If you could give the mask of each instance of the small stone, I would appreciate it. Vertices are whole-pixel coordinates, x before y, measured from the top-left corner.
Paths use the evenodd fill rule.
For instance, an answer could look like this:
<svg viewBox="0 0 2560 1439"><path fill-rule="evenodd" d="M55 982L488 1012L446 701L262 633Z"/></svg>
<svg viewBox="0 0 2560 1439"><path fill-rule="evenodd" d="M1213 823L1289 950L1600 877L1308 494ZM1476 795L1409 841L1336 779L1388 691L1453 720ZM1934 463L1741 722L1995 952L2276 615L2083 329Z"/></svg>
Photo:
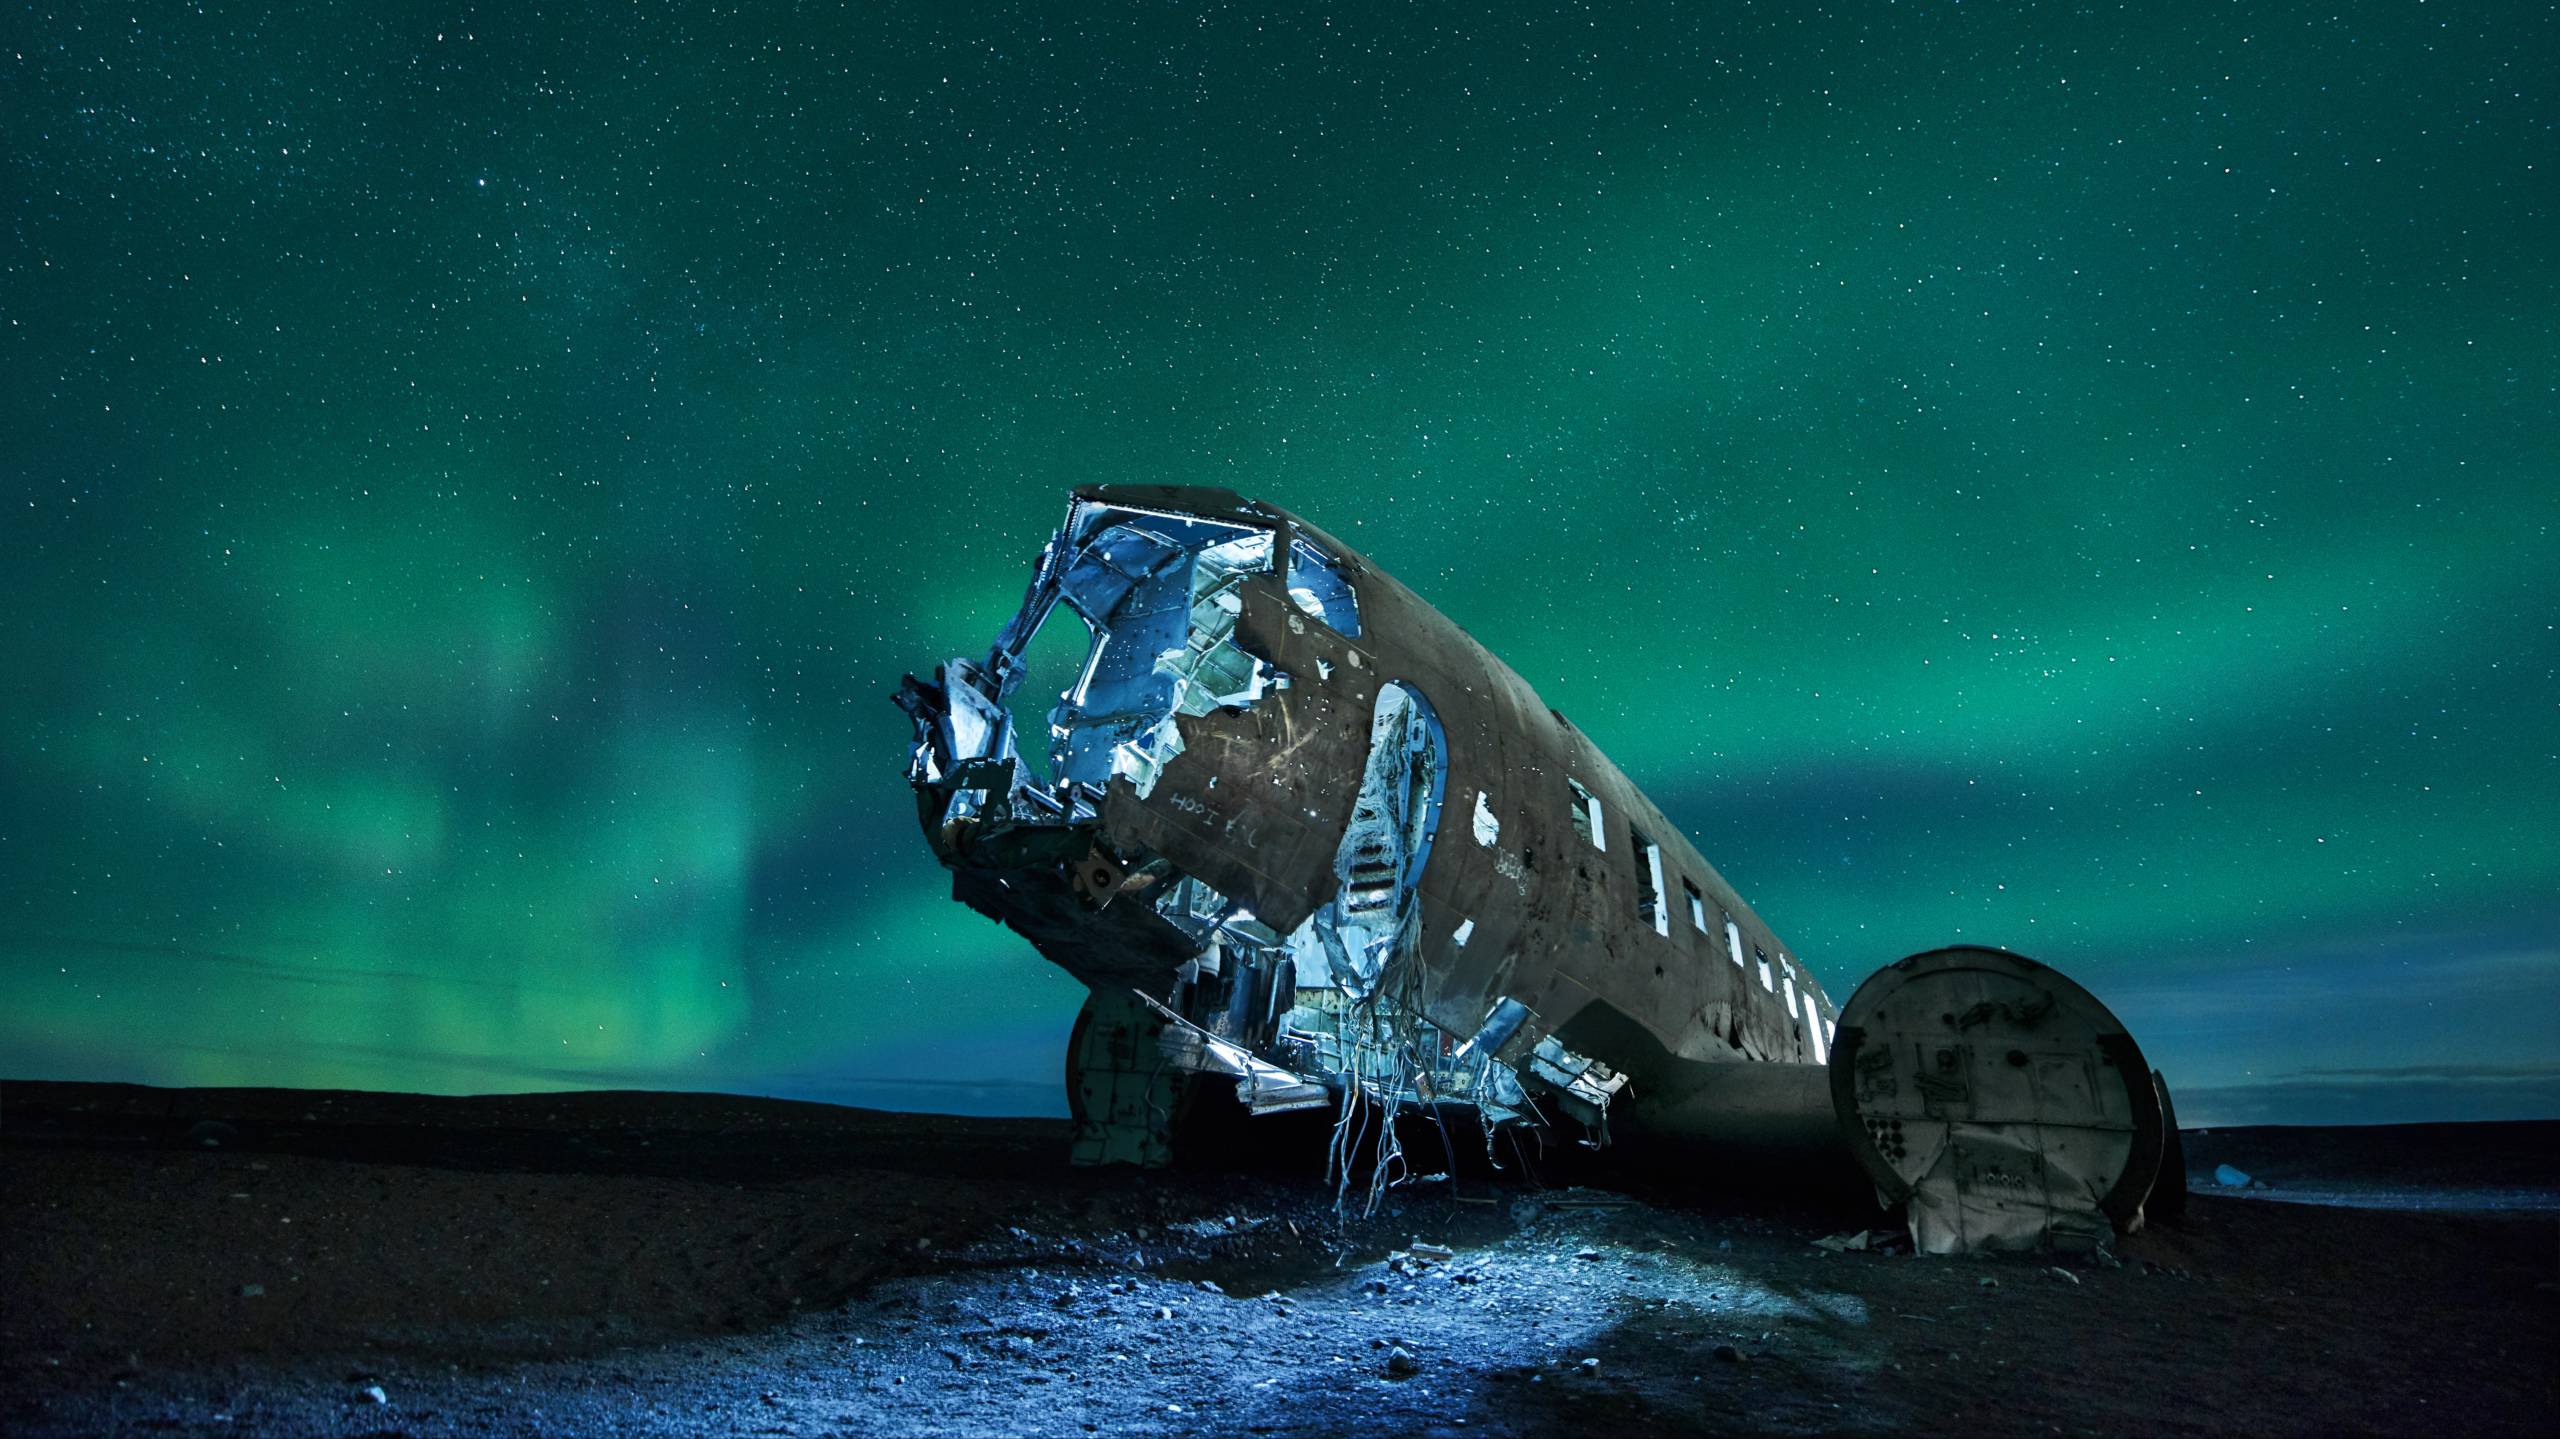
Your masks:
<svg viewBox="0 0 2560 1439"><path fill-rule="evenodd" d="M360 1396L374 1405L387 1405L388 1401L387 1393L380 1384L372 1384L363 1387L359 1392Z"/></svg>
<svg viewBox="0 0 2560 1439"><path fill-rule="evenodd" d="M1599 1371L1600 1365L1599 1359L1595 1357L1586 1357L1577 1363L1576 1368L1579 1373L1587 1377L1596 1376Z"/></svg>
<svg viewBox="0 0 2560 1439"><path fill-rule="evenodd" d="M1595 1248L1585 1248L1577 1251L1574 1256L1577 1260L1598 1260L1604 1257L1601 1251Z"/></svg>
<svg viewBox="0 0 2560 1439"><path fill-rule="evenodd" d="M1160 1321L1172 1320L1175 1316L1175 1311L1169 1306L1160 1306L1155 1310L1154 1317Z"/></svg>
<svg viewBox="0 0 2560 1439"><path fill-rule="evenodd" d="M1407 1350L1399 1345L1391 1348L1386 1358L1385 1367L1387 1374L1394 1378L1407 1378L1419 1372L1420 1362Z"/></svg>
<svg viewBox="0 0 2560 1439"><path fill-rule="evenodd" d="M1978 1280L1978 1287L1983 1290L1998 1290L2000 1286L1996 1278L1986 1276Z"/></svg>
<svg viewBox="0 0 2560 1439"><path fill-rule="evenodd" d="M1720 1361L1734 1363L1740 1362L1743 1356L1737 1347L1731 1344L1721 1344L1716 1346L1712 1352L1714 1358Z"/></svg>
<svg viewBox="0 0 2560 1439"><path fill-rule="evenodd" d="M2051 1275L2076 1287L2082 1282L2077 1275L2065 1268L2058 1266L2049 1266L2046 1272Z"/></svg>
<svg viewBox="0 0 2560 1439"><path fill-rule="evenodd" d="M249 1298L263 1297L266 1291L263 1285L253 1283L239 1285L237 1291L238 1297Z"/></svg>

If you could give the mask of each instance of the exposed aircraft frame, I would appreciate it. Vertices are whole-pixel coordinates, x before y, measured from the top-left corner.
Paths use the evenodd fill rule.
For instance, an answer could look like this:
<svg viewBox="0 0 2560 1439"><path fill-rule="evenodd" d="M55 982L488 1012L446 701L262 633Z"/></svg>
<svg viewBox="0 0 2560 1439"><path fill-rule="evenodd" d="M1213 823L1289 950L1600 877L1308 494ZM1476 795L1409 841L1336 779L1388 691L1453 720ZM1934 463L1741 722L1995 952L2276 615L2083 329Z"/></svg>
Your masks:
<svg viewBox="0 0 2560 1439"><path fill-rule="evenodd" d="M1252 1114L1338 1106L1336 1173L1349 1177L1350 1118L1368 1104L1472 1103L1494 1130L1522 1125L1587 1143L1854 1155L1930 1250L2089 1244L2139 1222L2164 1145L2159 1091L2130 1038L2095 999L2041 965L1993 950L1935 951L1887 969L1842 1011L1730 884L1573 724L1439 611L1334 538L1284 510L1213 489L1110 485L1077 490L1015 613L983 660L956 658L898 691L917 733L910 774L925 831L962 901L1011 927L1092 990L1068 1055L1076 1163L1166 1163L1173 1116L1200 1075L1225 1075ZM1011 708L1035 633L1062 622L1086 629L1085 666L1045 718L1045 778L1026 762ZM1400 1175L1385 1123L1370 1194Z"/></svg>

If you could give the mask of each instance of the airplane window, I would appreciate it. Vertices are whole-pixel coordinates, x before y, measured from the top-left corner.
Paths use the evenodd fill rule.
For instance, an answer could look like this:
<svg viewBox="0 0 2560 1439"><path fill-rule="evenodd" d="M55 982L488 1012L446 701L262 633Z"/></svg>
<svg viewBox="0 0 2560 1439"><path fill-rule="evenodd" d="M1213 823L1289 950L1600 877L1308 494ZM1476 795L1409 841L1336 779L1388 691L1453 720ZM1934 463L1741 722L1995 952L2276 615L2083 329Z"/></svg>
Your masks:
<svg viewBox="0 0 2560 1439"><path fill-rule="evenodd" d="M1605 852L1605 834L1600 806L1596 798L1580 784L1568 778L1567 784L1573 798L1572 815L1575 833L1598 849Z"/></svg>
<svg viewBox="0 0 2560 1439"><path fill-rule="evenodd" d="M1728 915L1724 919L1724 926L1730 957L1735 967L1745 967L1741 939L1737 923Z"/></svg>
<svg viewBox="0 0 2560 1439"><path fill-rule="evenodd" d="M1663 868L1660 847L1638 831L1631 831L1631 836L1638 859L1638 913L1661 935L1669 935L1669 914L1664 898Z"/></svg>
<svg viewBox="0 0 2560 1439"><path fill-rule="evenodd" d="M1803 1008L1813 1061L1818 1064L1828 1064L1823 1022L1809 996Z"/></svg>
<svg viewBox="0 0 2560 1439"><path fill-rule="evenodd" d="M1291 543L1288 577L1289 595L1301 611L1347 637L1356 638L1362 633L1355 592L1343 575L1336 560L1301 536Z"/></svg>
<svg viewBox="0 0 2560 1439"><path fill-rule="evenodd" d="M1702 934L1708 931L1702 895L1695 885L1684 880L1684 888L1688 905L1689 916L1695 929Z"/></svg>
<svg viewBox="0 0 2560 1439"><path fill-rule="evenodd" d="M1776 986L1772 966L1766 955L1755 944L1753 954L1757 964L1759 978L1765 990L1775 992Z"/></svg>

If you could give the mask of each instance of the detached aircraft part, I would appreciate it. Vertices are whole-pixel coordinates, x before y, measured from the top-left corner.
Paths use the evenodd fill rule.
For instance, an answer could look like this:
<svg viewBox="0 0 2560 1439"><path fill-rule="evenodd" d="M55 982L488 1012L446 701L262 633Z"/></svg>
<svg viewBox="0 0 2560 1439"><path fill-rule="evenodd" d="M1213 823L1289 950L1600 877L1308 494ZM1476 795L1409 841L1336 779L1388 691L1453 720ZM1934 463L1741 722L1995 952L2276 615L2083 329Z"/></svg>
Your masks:
<svg viewBox="0 0 2560 1439"><path fill-rule="evenodd" d="M1861 989L1845 1017L1794 953L1629 779L1522 679L1434 608L1338 540L1284 510L1216 489L1105 485L1076 490L1012 618L983 657L956 657L897 692L916 732L909 773L921 825L961 901L1014 930L1092 991L1068 1048L1075 1163L1166 1164L1198 1086L1228 1084L1248 1116L1327 1108L1344 1116L1328 1163L1347 1176L1346 1134L1377 1136L1370 1201L1398 1174L1390 1122L1401 1105L1473 1105L1486 1128L1714 1163L1862 1167L1930 1251L2087 1243L2135 1223L2162 1163L2164 1097L2121 1028L2085 991L2031 961L1989 950L1936 951L1893 966ZM1082 645L1075 673L1056 694L1024 694L1033 641L1044 632Z"/></svg>
<svg viewBox="0 0 2560 1439"><path fill-rule="evenodd" d="M1905 1203L1916 1249L1927 1254L2046 1248L2086 1251L2119 1230L2137 1229L2165 1156L2160 1091L2133 1038L2104 1006L2079 985L2032 959L1992 948L1955 947L1912 956L1872 975L1845 1007L1829 1075L1833 1105L1856 1155L1888 1203Z"/></svg>

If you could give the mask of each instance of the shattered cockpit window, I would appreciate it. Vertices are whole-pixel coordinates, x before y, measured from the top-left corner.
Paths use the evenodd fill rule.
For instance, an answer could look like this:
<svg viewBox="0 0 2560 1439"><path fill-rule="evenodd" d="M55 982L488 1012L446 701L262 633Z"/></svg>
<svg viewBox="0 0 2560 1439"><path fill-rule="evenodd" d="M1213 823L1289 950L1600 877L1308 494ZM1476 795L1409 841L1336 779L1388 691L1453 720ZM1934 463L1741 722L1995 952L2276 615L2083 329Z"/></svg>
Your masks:
<svg viewBox="0 0 2560 1439"><path fill-rule="evenodd" d="M1267 528L1079 501L1065 526L1044 551L1022 605L983 663L957 658L945 666L943 692L910 705L920 730L915 777L937 781L973 765L982 776L1006 771L1003 809L1022 819L1091 817L1110 779L1125 776L1143 796L1183 745L1174 719L1252 703L1285 679L1232 643L1242 578L1273 569L1274 533ZM1083 661L1045 715L1036 744L1047 782L1029 773L1010 703L1030 668L1035 639L1052 654L1082 629ZM985 789L960 788L950 818L974 818L993 800Z"/></svg>
<svg viewBox="0 0 2560 1439"><path fill-rule="evenodd" d="M1142 795L1150 793L1162 766L1182 750L1175 717L1252 704L1275 679L1267 666L1232 643L1242 604L1236 589L1246 575L1270 570L1273 538L1267 531L1150 516L1129 516L1097 528L1059 579L1057 600L1073 608L1092 628L1093 642L1083 674L1049 717L1052 772L1059 780L1100 786L1114 776L1127 776Z"/></svg>

